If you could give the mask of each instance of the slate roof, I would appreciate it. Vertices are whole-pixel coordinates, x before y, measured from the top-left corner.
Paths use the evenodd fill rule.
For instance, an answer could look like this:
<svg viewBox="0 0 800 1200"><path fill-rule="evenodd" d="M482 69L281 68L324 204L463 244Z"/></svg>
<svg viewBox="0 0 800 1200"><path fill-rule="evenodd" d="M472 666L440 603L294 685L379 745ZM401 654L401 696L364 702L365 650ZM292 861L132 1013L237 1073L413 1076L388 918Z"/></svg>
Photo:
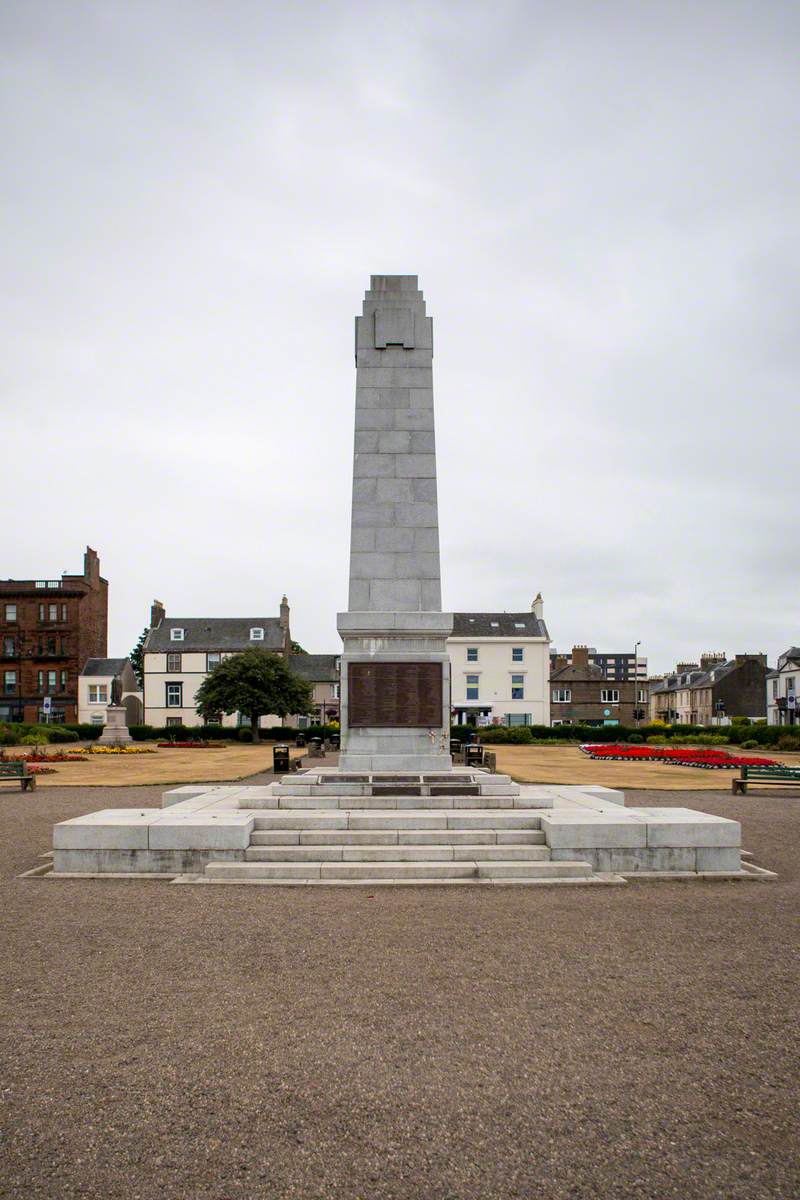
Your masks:
<svg viewBox="0 0 800 1200"><path fill-rule="evenodd" d="M281 650L283 646L283 633L278 617L262 617L248 618L164 618L156 628L150 630L144 648L146 652L190 651L242 651L254 646L270 650ZM250 641L250 630L254 627L264 628L264 639L260 641ZM170 631L174 628L184 628L184 638L180 641L172 641Z"/></svg>
<svg viewBox="0 0 800 1200"><path fill-rule="evenodd" d="M589 663L585 666L568 664L556 670L552 670L550 674L550 680L568 681L589 679L606 681L605 672L598 664Z"/></svg>
<svg viewBox="0 0 800 1200"><path fill-rule="evenodd" d="M340 673L336 665L342 654L290 654L289 665L291 671L310 683L333 682L339 682Z"/></svg>
<svg viewBox="0 0 800 1200"><path fill-rule="evenodd" d="M454 613L453 637L500 637L504 638L523 637L536 637L549 638L546 626L543 620L538 619L531 611L519 613Z"/></svg>
<svg viewBox="0 0 800 1200"><path fill-rule="evenodd" d="M128 659L124 658L89 658L83 668L82 675L87 676L107 676L114 677L121 674Z"/></svg>

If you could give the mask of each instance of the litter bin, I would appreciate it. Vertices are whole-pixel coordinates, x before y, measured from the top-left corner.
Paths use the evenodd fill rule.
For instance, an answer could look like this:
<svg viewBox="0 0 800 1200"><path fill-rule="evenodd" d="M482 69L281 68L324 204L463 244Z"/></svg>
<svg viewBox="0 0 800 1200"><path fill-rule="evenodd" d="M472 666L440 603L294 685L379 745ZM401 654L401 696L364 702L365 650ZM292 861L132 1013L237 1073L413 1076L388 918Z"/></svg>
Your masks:
<svg viewBox="0 0 800 1200"><path fill-rule="evenodd" d="M312 737L309 741L309 758L321 758L325 756L322 739L319 737Z"/></svg>
<svg viewBox="0 0 800 1200"><path fill-rule="evenodd" d="M288 773L290 770L290 757L288 745L280 744L276 744L273 749L273 769L276 774Z"/></svg>
<svg viewBox="0 0 800 1200"><path fill-rule="evenodd" d="M483 761L484 749L482 745L474 743L470 743L465 746L464 753L465 766L482 765Z"/></svg>
<svg viewBox="0 0 800 1200"><path fill-rule="evenodd" d="M329 744L331 749L335 751L339 749L340 745L340 734L331 734L329 740Z"/></svg>
<svg viewBox="0 0 800 1200"><path fill-rule="evenodd" d="M306 739L304 734L300 733L296 736L295 743L295 747L301 748L306 746Z"/></svg>

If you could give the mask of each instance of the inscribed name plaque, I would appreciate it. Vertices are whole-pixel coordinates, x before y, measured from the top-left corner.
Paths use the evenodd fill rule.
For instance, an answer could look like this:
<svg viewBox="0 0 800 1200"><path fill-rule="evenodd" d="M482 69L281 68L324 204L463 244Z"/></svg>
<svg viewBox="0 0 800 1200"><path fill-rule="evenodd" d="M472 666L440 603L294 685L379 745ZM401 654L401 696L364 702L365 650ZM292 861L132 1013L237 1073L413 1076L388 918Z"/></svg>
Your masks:
<svg viewBox="0 0 800 1200"><path fill-rule="evenodd" d="M442 664L438 662L350 662L348 666L348 726L353 727L429 727L440 728L442 724Z"/></svg>

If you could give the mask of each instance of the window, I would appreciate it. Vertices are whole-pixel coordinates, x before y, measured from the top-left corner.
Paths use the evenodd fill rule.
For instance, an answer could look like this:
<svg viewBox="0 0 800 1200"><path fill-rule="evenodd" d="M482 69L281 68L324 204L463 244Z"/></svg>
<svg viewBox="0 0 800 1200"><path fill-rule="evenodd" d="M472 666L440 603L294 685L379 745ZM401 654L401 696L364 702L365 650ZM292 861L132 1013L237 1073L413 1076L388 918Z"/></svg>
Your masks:
<svg viewBox="0 0 800 1200"><path fill-rule="evenodd" d="M171 641L175 642L184 641L184 629L179 627L175 627L170 630L170 635Z"/></svg>
<svg viewBox="0 0 800 1200"><path fill-rule="evenodd" d="M478 647L467 647L467 662L478 662Z"/></svg>
<svg viewBox="0 0 800 1200"><path fill-rule="evenodd" d="M619 689L601 689L601 703L619 703Z"/></svg>
<svg viewBox="0 0 800 1200"><path fill-rule="evenodd" d="M791 676L786 678L786 690L787 696L795 692L795 676Z"/></svg>
<svg viewBox="0 0 800 1200"><path fill-rule="evenodd" d="M167 682L165 686L166 690L166 708L182 707L182 688L183 686L181 682Z"/></svg>
<svg viewBox="0 0 800 1200"><path fill-rule="evenodd" d="M340 686L338 682L332 684L332 698L339 699L340 695Z"/></svg>
<svg viewBox="0 0 800 1200"><path fill-rule="evenodd" d="M60 673L60 690L63 692L67 690L68 680L68 673L66 669L62 669Z"/></svg>
<svg viewBox="0 0 800 1200"><path fill-rule="evenodd" d="M571 703L571 689L565 688L559 689L557 688L552 690L552 703Z"/></svg>
<svg viewBox="0 0 800 1200"><path fill-rule="evenodd" d="M39 605L39 621L44 622L46 618L46 608L45 604L41 603Z"/></svg>
<svg viewBox="0 0 800 1200"><path fill-rule="evenodd" d="M641 703L645 702L647 698L646 694L645 689L640 688L638 691L638 702Z"/></svg>
<svg viewBox="0 0 800 1200"><path fill-rule="evenodd" d="M100 725L104 724L104 718L101 714L94 713L90 715L90 724L95 725Z"/></svg>
<svg viewBox="0 0 800 1200"><path fill-rule="evenodd" d="M182 726L182 718L173 716L166 718L166 726Z"/></svg>
<svg viewBox="0 0 800 1200"><path fill-rule="evenodd" d="M67 605L62 603L61 608L61 618L62 622L67 622Z"/></svg>
<svg viewBox="0 0 800 1200"><path fill-rule="evenodd" d="M17 622L17 608L16 604L5 604L5 618L6 622Z"/></svg>
<svg viewBox="0 0 800 1200"><path fill-rule="evenodd" d="M47 687L48 693L55 691L57 686L57 673L55 670L47 671Z"/></svg>
<svg viewBox="0 0 800 1200"><path fill-rule="evenodd" d="M531 714L525 713L514 713L510 714L506 714L506 724L509 726L527 726L531 724Z"/></svg>
<svg viewBox="0 0 800 1200"><path fill-rule="evenodd" d="M44 673L41 669L37 673L37 691L42 692L44 689Z"/></svg>
<svg viewBox="0 0 800 1200"><path fill-rule="evenodd" d="M515 629L524 630L526 625L522 622L515 622L514 625Z"/></svg>
<svg viewBox="0 0 800 1200"><path fill-rule="evenodd" d="M107 685L89 685L89 704L106 704L108 699Z"/></svg>
<svg viewBox="0 0 800 1200"><path fill-rule="evenodd" d="M49 621L54 622L58 621L58 604L48 604L48 617Z"/></svg>
<svg viewBox="0 0 800 1200"><path fill-rule="evenodd" d="M221 662L221 658L220 652L209 652L207 655L207 671L210 671Z"/></svg>
<svg viewBox="0 0 800 1200"><path fill-rule="evenodd" d="M17 672L14 670L8 670L4 672L4 694L15 694L17 687Z"/></svg>
<svg viewBox="0 0 800 1200"><path fill-rule="evenodd" d="M57 651L57 644L55 636L49 636L46 640L46 653L49 655L55 655Z"/></svg>
<svg viewBox="0 0 800 1200"><path fill-rule="evenodd" d="M167 672L181 672L182 656L180 652L169 652L167 655Z"/></svg>
<svg viewBox="0 0 800 1200"><path fill-rule="evenodd" d="M15 639L12 637L3 637L3 652L4 656L13 657L15 654Z"/></svg>
<svg viewBox="0 0 800 1200"><path fill-rule="evenodd" d="M479 697L479 675L466 675L466 700L477 700Z"/></svg>
<svg viewBox="0 0 800 1200"><path fill-rule="evenodd" d="M250 630L250 641L264 641L264 627L252 627Z"/></svg>
<svg viewBox="0 0 800 1200"><path fill-rule="evenodd" d="M511 680L511 700L520 700L524 699L524 675L512 675Z"/></svg>
<svg viewBox="0 0 800 1200"><path fill-rule="evenodd" d="M524 658L524 647L512 647L512 662L522 662Z"/></svg>

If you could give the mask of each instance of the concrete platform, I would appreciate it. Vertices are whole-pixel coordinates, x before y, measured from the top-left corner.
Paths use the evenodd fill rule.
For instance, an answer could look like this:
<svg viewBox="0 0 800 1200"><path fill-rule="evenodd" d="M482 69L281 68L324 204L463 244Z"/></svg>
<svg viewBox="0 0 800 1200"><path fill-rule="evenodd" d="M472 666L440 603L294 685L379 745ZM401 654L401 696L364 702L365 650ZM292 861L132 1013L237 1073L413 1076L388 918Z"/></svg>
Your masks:
<svg viewBox="0 0 800 1200"><path fill-rule="evenodd" d="M52 876L194 877L222 881L353 883L361 879L401 881L564 880L763 878L769 874L742 862L740 823L684 808L627 807L616 789L526 785L511 793L458 796L412 796L331 794L287 795L275 790L289 785L195 785L166 790L162 808L107 809L61 823L54 828ZM348 794L358 780L345 778ZM307 773L319 780L325 769ZM462 780L479 773L462 771ZM419 786L436 787L438 779Z"/></svg>

